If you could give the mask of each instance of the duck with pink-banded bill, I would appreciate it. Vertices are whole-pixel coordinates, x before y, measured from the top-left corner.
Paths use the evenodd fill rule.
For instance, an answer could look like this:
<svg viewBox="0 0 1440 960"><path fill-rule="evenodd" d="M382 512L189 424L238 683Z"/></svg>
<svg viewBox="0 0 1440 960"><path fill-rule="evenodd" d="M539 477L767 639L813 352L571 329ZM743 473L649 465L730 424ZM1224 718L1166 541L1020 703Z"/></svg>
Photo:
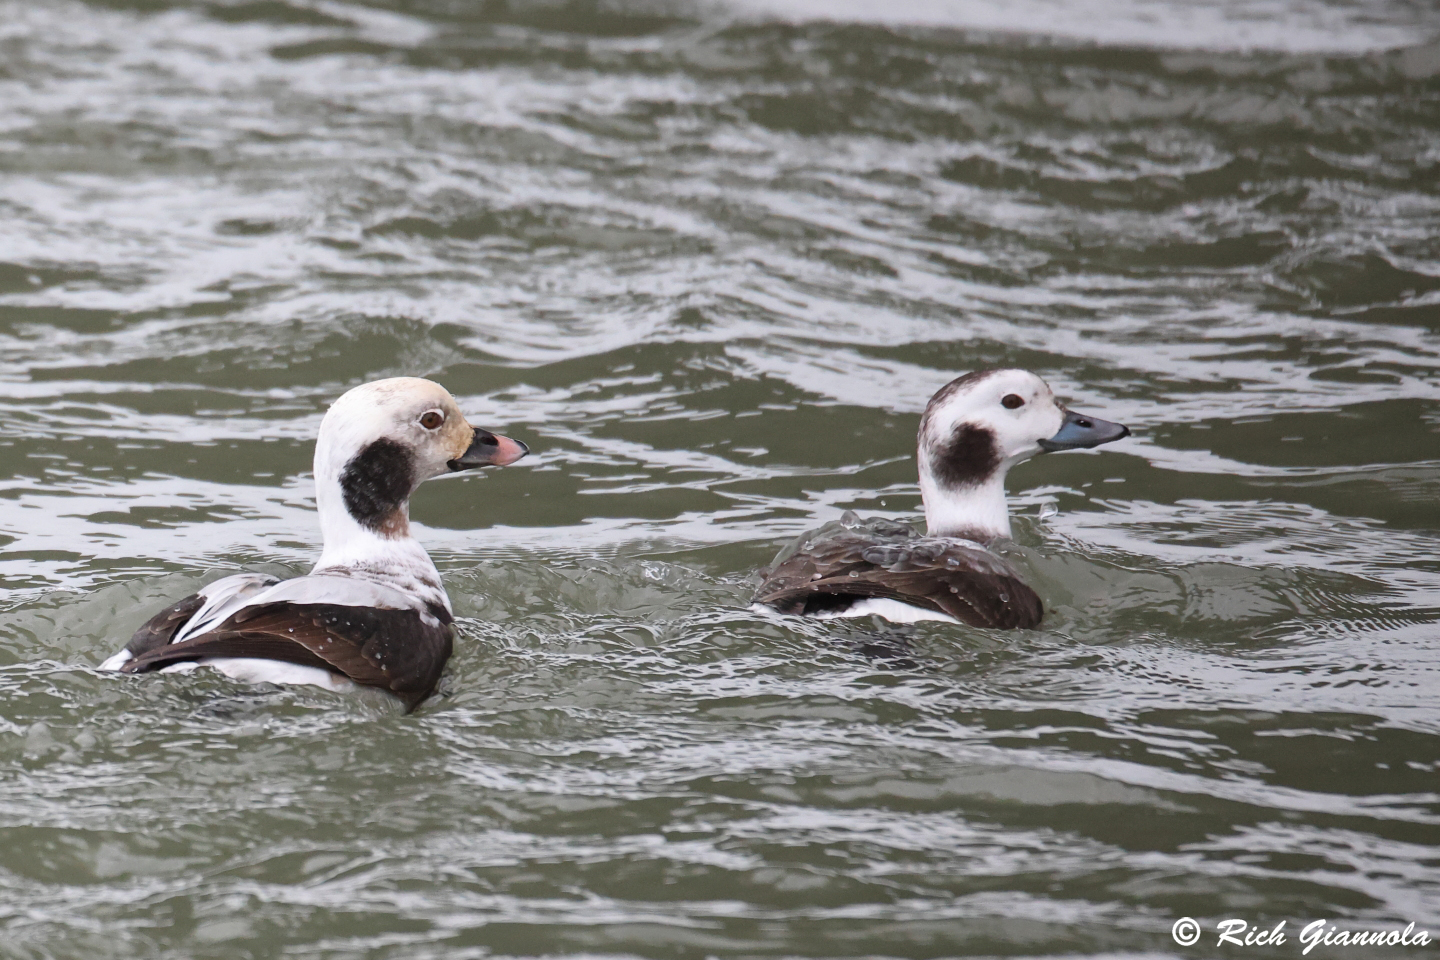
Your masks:
<svg viewBox="0 0 1440 960"><path fill-rule="evenodd" d="M125 673L182 672L206 666L243 681L312 684L336 690L373 686L395 695L411 710L432 693L454 646L453 612L437 569L423 546L410 535L409 499L426 479L485 466L513 464L529 451L523 443L469 425L448 391L430 380L404 377L376 381L353 388L335 401L321 422L314 459L316 502L323 540L322 556L308 575L285 580L251 572L218 579L142 624L124 648L102 664L102 669Z"/></svg>

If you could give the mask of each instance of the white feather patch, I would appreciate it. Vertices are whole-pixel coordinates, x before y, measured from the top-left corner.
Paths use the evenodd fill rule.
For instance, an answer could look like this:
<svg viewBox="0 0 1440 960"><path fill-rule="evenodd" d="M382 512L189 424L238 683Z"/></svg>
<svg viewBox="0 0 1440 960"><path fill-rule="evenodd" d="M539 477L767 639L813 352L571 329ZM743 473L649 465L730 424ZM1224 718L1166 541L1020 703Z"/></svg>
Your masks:
<svg viewBox="0 0 1440 960"><path fill-rule="evenodd" d="M320 574L313 574L283 581L253 597L247 606L278 602L305 604L322 604L399 610L423 609L423 601L396 588L370 580Z"/></svg>
<svg viewBox="0 0 1440 960"><path fill-rule="evenodd" d="M839 611L819 613L815 615L818 619L832 619L861 617L875 615L895 623L906 624L927 621L936 621L956 624L961 623L954 617L887 598L868 598L856 602L847 609Z"/></svg>
<svg viewBox="0 0 1440 960"><path fill-rule="evenodd" d="M349 691L356 687L353 681L324 669L268 659L251 658L210 657L191 662L178 663L162 668L159 673L187 673L201 666L210 667L233 679L245 682L267 682L279 684L306 684L319 686L334 691Z"/></svg>
<svg viewBox="0 0 1440 960"><path fill-rule="evenodd" d="M175 634L171 642L178 643L214 627L243 607L255 596L276 583L275 578L263 574L245 573L226 577L209 584L197 591L199 595L206 598L205 602Z"/></svg>
<svg viewBox="0 0 1440 960"><path fill-rule="evenodd" d="M123 649L106 660L98 667L103 671L119 671L125 663L132 659L132 656L128 649Z"/></svg>

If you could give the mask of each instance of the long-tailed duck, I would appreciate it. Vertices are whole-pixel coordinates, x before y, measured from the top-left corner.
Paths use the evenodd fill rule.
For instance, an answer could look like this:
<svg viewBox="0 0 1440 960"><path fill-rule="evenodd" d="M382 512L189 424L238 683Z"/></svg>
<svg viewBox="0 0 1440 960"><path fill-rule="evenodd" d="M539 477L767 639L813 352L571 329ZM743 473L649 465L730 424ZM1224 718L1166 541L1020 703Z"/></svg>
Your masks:
<svg viewBox="0 0 1440 960"><path fill-rule="evenodd" d="M450 602L433 561L409 532L409 499L422 481L468 468L515 463L529 451L523 443L470 426L445 388L422 378L392 378L359 385L336 400L321 421L314 458L316 500L323 541L322 555L310 574L285 581L251 572L219 579L161 612L138 629L124 649L101 664L103 669L126 673L179 672L207 665L241 681L314 684L337 690L370 685L391 692L412 709L432 692L452 651L454 629Z"/></svg>
<svg viewBox="0 0 1440 960"><path fill-rule="evenodd" d="M1124 426L1066 410L1043 379L1023 369L979 370L951 381L932 397L921 419L918 437L919 480L928 531L923 538L906 526L885 521L863 524L849 515L836 530L825 527L784 551L764 574L756 600L783 613L824 617L876 615L898 622L941 620L995 628L1034 628L1043 616L1042 602L1011 564L984 545L1012 534L1003 482L1010 467L1038 453L1096 446L1130 435Z"/></svg>

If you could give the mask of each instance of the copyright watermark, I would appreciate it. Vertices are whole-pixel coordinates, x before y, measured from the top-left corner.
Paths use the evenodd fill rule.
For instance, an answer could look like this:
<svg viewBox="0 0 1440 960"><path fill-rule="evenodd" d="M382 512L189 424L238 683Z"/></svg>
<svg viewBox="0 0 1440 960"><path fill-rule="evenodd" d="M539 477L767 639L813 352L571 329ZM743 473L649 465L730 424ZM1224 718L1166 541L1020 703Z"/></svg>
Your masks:
<svg viewBox="0 0 1440 960"><path fill-rule="evenodd" d="M1172 927L1172 936L1176 943L1182 946L1191 946L1197 943L1202 935L1202 931L1198 922L1188 917L1182 917L1175 922Z"/></svg>
<svg viewBox="0 0 1440 960"><path fill-rule="evenodd" d="M1296 938L1301 947L1301 955L1308 955L1315 946L1425 946L1433 942L1427 930L1418 929L1413 921L1402 929L1393 928L1383 929L1371 928L1353 929L1340 926L1328 920L1315 920L1300 929ZM1276 946L1289 942L1287 931L1288 921L1281 921L1271 928L1262 928L1241 919L1224 919L1215 924L1216 946L1227 944L1237 946ZM1205 936L1200 922L1190 917L1181 917L1172 924L1171 935L1177 944L1185 947L1196 945Z"/></svg>

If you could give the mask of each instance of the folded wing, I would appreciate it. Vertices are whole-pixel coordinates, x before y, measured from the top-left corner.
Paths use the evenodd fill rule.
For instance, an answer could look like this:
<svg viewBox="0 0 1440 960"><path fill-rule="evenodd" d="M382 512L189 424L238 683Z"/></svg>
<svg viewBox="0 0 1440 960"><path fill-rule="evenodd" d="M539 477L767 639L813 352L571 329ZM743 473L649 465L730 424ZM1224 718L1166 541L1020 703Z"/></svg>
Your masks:
<svg viewBox="0 0 1440 960"><path fill-rule="evenodd" d="M841 537L816 543L767 570L756 599L786 614L814 614L841 610L864 598L890 599L953 617L971 626L1005 629L1037 627L1044 614L1040 598L1003 559L978 546L952 540L922 539L894 544L878 544L868 539Z"/></svg>
<svg viewBox="0 0 1440 960"><path fill-rule="evenodd" d="M280 582L276 578L262 574L244 573L218 579L155 615L135 632L120 655L106 662L118 670L118 664L152 650L206 631L240 610L254 597Z"/></svg>
<svg viewBox="0 0 1440 960"><path fill-rule="evenodd" d="M128 648L135 655L120 668L125 673L151 672L173 664L212 658L260 658L325 669L360 684L389 690L412 709L433 691L453 647L453 622L444 609L397 609L279 601L248 605L207 631L173 642L131 642ZM159 636L168 628L172 637L177 629L168 624L198 598L192 597L163 612L140 629L136 635Z"/></svg>

